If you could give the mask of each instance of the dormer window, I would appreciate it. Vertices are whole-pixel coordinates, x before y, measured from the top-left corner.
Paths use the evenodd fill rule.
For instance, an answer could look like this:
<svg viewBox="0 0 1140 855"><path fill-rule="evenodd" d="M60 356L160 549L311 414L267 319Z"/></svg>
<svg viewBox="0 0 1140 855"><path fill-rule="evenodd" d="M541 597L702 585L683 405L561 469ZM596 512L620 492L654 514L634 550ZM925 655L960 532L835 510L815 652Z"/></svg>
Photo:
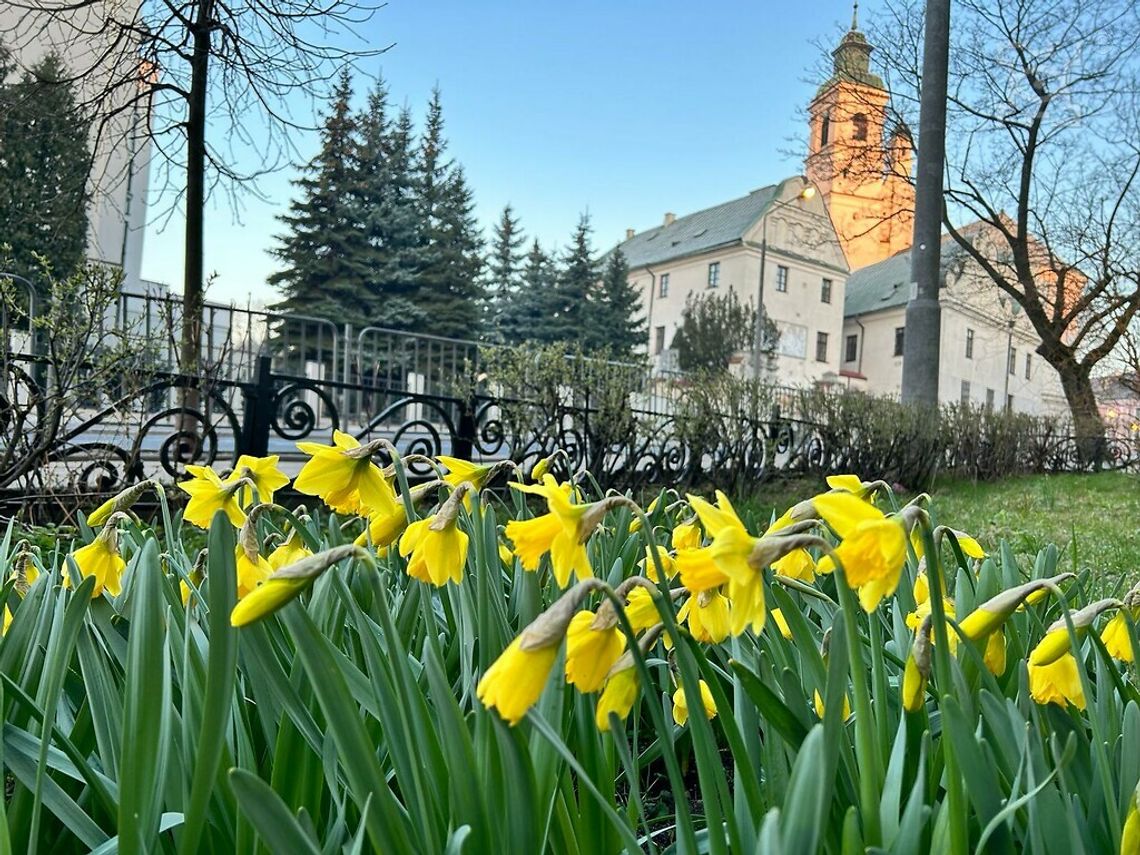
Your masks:
<svg viewBox="0 0 1140 855"><path fill-rule="evenodd" d="M868 120L866 115L862 113L857 113L852 117L853 133L853 139L857 141L866 141L868 134Z"/></svg>

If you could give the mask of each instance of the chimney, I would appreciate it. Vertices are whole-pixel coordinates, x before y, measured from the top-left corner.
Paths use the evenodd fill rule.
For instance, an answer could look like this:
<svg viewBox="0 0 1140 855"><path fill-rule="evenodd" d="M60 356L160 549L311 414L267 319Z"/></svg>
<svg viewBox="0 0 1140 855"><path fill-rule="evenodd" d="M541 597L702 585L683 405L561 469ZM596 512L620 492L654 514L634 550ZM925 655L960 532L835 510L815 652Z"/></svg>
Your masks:
<svg viewBox="0 0 1140 855"><path fill-rule="evenodd" d="M676 216L673 212L667 212L664 216L664 225L668 226L674 223Z"/></svg>
<svg viewBox="0 0 1140 855"><path fill-rule="evenodd" d="M636 235L635 229L631 228L627 228L625 232L626 240L632 239Z"/></svg>

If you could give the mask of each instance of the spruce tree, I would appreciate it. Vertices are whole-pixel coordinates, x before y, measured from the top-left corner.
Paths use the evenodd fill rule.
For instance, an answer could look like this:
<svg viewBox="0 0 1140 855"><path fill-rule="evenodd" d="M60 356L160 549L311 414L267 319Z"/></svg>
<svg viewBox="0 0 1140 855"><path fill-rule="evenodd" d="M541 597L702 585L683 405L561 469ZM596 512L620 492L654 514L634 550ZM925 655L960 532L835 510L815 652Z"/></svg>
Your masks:
<svg viewBox="0 0 1140 855"><path fill-rule="evenodd" d="M557 318L557 312L560 305L556 287L556 271L552 259L542 248L539 241L535 238L526 257L521 276L521 284L516 296L507 306L507 321L510 327L518 331L518 337L513 343L528 342L546 344L562 340Z"/></svg>
<svg viewBox="0 0 1140 855"><path fill-rule="evenodd" d="M590 238L591 227L588 215L583 213L572 237L570 245L565 252L557 279L555 313L550 322L555 341L580 341L587 349L597 349L604 346L602 331L597 328L602 319L595 306L597 286L600 278L598 264L593 255Z"/></svg>
<svg viewBox="0 0 1140 855"><path fill-rule="evenodd" d="M48 271L56 279L66 279L83 263L87 246L90 156L88 147L89 123L78 108L74 90L67 81L68 73L57 54L49 54L17 82L0 85L0 244L8 244L4 270L40 284ZM0 83L14 71L0 48Z"/></svg>
<svg viewBox="0 0 1140 855"><path fill-rule="evenodd" d="M507 204L494 228L493 240L486 267L486 292L484 313L484 334L488 340L498 343L516 343L522 339L525 330L519 328L513 315L512 308L519 298L524 258L522 248L525 242L525 236L521 230L519 218L513 215L512 207Z"/></svg>
<svg viewBox="0 0 1140 855"><path fill-rule="evenodd" d="M429 319L423 332L461 338L478 337L482 288L480 279L482 240L474 214L473 196L461 168L445 157L447 147L439 88L433 91L415 165L415 174L421 227L420 262L416 303Z"/></svg>
<svg viewBox="0 0 1140 855"><path fill-rule="evenodd" d="M359 205L355 203L357 187L355 165L357 123L349 105L352 93L350 76L345 70L337 83L321 133L321 150L304 168L302 176L293 182L301 196L290 204L289 212L278 219L287 226L287 233L278 238L280 245L270 251L285 267L270 276L268 282L282 289L283 299L273 307L276 311L333 319L358 325L367 324L373 313L369 294L364 285L367 240L358 221Z"/></svg>
<svg viewBox="0 0 1140 855"><path fill-rule="evenodd" d="M594 311L598 318L595 324L601 332L601 346L616 358L628 358L647 345L648 328L646 318L642 311L640 294L629 280L629 269L624 254L619 248L609 255L597 294Z"/></svg>
<svg viewBox="0 0 1140 855"><path fill-rule="evenodd" d="M409 110L403 110L394 124L389 118L386 86L380 80L369 95L367 107L357 120L359 130L355 161L355 184L352 201L356 209L364 243L361 265L364 286L369 296L370 325L400 329L414 329L423 325L425 317L416 304L420 231L416 197L410 169L412 122Z"/></svg>

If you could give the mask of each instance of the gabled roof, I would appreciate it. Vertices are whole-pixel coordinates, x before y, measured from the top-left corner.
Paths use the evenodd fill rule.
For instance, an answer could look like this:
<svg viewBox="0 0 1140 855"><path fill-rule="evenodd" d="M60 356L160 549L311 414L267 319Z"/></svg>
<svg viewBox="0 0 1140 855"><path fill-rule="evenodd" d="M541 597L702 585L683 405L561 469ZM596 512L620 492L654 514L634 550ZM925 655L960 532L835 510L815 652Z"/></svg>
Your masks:
<svg viewBox="0 0 1140 855"><path fill-rule="evenodd" d="M639 233L619 245L631 270L741 241L752 227L778 197L785 182L755 190L747 195L698 212L677 218L674 222Z"/></svg>
<svg viewBox="0 0 1140 855"><path fill-rule="evenodd" d="M851 272L846 282L844 312L845 317L861 315L905 305L909 301L911 276L911 249L907 248L886 259ZM944 287L947 272L961 255L961 251L952 237L947 234L942 236L940 255L940 287ZM963 232L976 228L975 223L962 228Z"/></svg>

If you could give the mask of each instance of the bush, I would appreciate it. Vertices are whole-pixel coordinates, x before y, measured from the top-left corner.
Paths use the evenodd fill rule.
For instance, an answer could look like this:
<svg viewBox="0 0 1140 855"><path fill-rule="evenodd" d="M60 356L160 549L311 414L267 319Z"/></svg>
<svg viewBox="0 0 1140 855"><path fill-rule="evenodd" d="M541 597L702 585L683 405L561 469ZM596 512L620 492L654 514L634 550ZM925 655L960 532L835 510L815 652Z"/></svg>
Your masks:
<svg viewBox="0 0 1140 855"><path fill-rule="evenodd" d="M1137 597L1087 603L1088 579L1060 575L1056 548L1043 549L1032 566L1019 566L1007 548L984 558L970 537L942 526L922 501L899 509L887 485L837 478L832 490L791 508L763 537L746 530L724 498L717 507L664 494L648 515L623 496L584 505L585 485L533 484L551 516L533 517L518 489L504 502L463 485L494 484L504 467L457 467L442 484L409 490L399 459L386 483L368 460L382 443L355 450L344 437L309 461L294 485L356 513L295 513L253 502L281 487L272 461L247 461L225 481L203 471L185 490L192 497L183 515L165 510L161 535L125 515L138 490L93 513L78 542L52 552L5 540L3 607L12 618L0 643L5 771L11 784L0 832L14 851L252 851L511 852L820 852L1114 851L1137 821L1135 790L1140 774L1140 686L1115 658L1133 659ZM187 519L210 520L207 552L186 548Z"/></svg>

